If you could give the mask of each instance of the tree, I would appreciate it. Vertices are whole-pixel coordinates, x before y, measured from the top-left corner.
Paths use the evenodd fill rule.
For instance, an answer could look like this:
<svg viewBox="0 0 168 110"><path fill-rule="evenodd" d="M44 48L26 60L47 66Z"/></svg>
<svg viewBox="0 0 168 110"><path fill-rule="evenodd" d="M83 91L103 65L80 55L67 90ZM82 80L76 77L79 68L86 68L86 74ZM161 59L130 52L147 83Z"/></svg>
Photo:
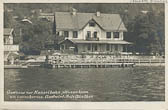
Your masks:
<svg viewBox="0 0 168 110"><path fill-rule="evenodd" d="M7 12L6 10L4 13L4 28L12 28L13 26L13 22L14 22L12 18L12 14Z"/></svg>
<svg viewBox="0 0 168 110"><path fill-rule="evenodd" d="M158 28L158 19L162 21L164 21L163 19L151 12L150 12L146 14L141 14L135 17L135 19L131 22L129 22L127 26L128 26L128 33L126 35L126 40L127 40L134 43L134 51L143 54L152 54L150 53L156 54L161 52L162 50L163 52L162 46L162 42L163 42L161 38L164 38L164 35L162 34L164 27Z"/></svg>
<svg viewBox="0 0 168 110"><path fill-rule="evenodd" d="M41 50L44 50L45 48L46 41L47 42L53 40L52 29L52 27L51 22L39 20L40 19L34 19L32 20L33 24L28 26L26 24L25 27L24 26L23 31L24 29L22 37L23 39L21 46L21 51L26 54L40 54Z"/></svg>

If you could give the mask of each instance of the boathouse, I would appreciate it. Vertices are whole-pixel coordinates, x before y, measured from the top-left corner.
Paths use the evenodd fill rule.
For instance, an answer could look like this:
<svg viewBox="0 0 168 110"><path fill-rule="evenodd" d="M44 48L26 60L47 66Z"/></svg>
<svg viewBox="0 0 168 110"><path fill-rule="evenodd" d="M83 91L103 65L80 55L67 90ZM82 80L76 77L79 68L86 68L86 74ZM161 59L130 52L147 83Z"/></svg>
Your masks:
<svg viewBox="0 0 168 110"><path fill-rule="evenodd" d="M15 34L14 33L14 29L10 28L4 28L4 39L3 37L4 41L4 60L5 64L14 64L14 62L15 58L19 56L19 52L18 54L19 49L19 45L14 44L14 41L13 41Z"/></svg>
<svg viewBox="0 0 168 110"><path fill-rule="evenodd" d="M107 53L123 53L127 52L127 48L131 43L124 40L124 32L128 32L119 14L107 14L98 12L94 13L80 13L75 10L71 11L73 12L55 12L54 20L55 26L56 38L62 40L56 40L56 42L59 48L62 52L67 52L86 53L106 54Z"/></svg>

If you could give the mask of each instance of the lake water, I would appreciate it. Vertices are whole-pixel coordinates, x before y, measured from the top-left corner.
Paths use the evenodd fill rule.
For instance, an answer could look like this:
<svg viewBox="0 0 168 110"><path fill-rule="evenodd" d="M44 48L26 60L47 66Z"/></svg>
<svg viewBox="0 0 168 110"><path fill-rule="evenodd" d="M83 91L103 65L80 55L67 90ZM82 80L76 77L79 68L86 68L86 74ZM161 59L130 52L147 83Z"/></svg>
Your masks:
<svg viewBox="0 0 168 110"><path fill-rule="evenodd" d="M81 68L75 69L53 69L39 68L17 69L5 69L5 100L8 101L107 101L165 101L165 69L162 65L162 67L145 67L123 68L87 68L79 69Z"/></svg>

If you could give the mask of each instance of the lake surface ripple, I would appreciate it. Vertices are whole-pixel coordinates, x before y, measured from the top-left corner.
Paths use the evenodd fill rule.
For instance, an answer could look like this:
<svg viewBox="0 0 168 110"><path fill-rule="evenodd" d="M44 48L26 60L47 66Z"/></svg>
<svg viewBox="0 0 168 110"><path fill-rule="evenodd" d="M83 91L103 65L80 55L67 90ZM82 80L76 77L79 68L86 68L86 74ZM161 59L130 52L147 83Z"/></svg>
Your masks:
<svg viewBox="0 0 168 110"><path fill-rule="evenodd" d="M165 101L165 67L135 67L133 68L87 68L79 69L81 68L75 69L53 69L39 68L17 69L5 69L5 100L8 101L103 101L107 102L112 101ZM64 99L59 98L47 99L11 99L7 93L8 90L13 91L36 91L34 90L45 91L49 90L58 91L62 91L66 90L71 91L79 91L77 90L85 91L89 91L88 95L92 95L94 98L72 99L74 98Z"/></svg>

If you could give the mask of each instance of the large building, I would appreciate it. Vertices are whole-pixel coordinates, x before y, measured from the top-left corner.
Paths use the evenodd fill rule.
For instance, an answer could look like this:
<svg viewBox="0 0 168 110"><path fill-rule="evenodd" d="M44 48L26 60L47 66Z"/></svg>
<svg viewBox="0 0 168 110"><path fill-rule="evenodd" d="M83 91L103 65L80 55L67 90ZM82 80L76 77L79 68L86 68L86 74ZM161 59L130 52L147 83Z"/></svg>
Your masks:
<svg viewBox="0 0 168 110"><path fill-rule="evenodd" d="M131 43L124 40L124 35L123 33L127 31L127 30L119 14L104 14L99 12L93 13L78 13L75 11L71 11L73 12L56 12L55 14L55 18L54 20L57 37L62 37L62 39L57 42L59 44L61 52L65 52L71 50L72 50L78 53L99 53L97 54L106 53L119 53L126 52L127 50L127 46L131 44Z"/></svg>
<svg viewBox="0 0 168 110"><path fill-rule="evenodd" d="M14 30L11 28L4 28L4 58L5 64L14 64L14 61L17 56L19 56L18 52L19 50L19 45L15 45L13 41L14 37L15 33L14 35Z"/></svg>

